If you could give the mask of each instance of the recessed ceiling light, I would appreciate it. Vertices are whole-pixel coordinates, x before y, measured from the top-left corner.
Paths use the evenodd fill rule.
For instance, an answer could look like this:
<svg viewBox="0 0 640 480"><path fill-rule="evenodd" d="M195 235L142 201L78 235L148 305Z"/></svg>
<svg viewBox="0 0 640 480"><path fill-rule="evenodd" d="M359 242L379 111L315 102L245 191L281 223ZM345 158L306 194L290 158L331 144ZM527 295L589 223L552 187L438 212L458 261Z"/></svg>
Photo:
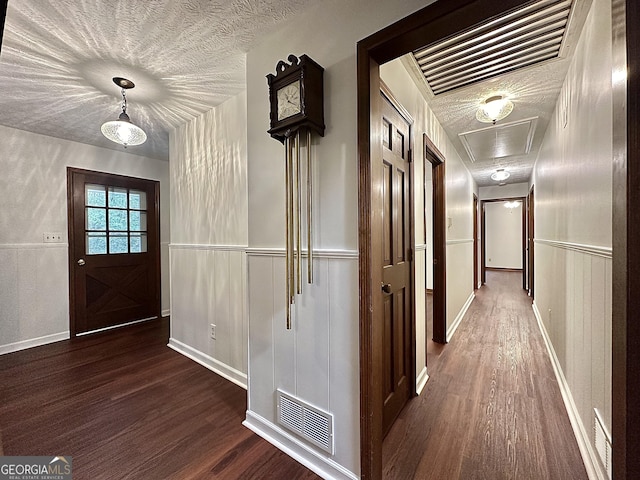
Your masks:
<svg viewBox="0 0 640 480"><path fill-rule="evenodd" d="M501 182L509 178L511 174L507 171L503 169L499 169L491 175L491 179L495 181L499 181Z"/></svg>
<svg viewBox="0 0 640 480"><path fill-rule="evenodd" d="M481 105L479 109L477 110L476 115L477 120L484 123L494 123L508 116L512 112L514 107L513 103L502 95L496 95L486 99Z"/></svg>

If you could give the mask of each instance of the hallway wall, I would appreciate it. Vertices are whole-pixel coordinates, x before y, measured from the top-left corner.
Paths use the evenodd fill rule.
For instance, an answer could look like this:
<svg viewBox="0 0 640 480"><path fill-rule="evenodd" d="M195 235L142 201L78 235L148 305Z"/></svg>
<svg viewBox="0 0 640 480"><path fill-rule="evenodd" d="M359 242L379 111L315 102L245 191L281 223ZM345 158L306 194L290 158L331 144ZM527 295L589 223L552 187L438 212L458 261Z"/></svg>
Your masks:
<svg viewBox="0 0 640 480"><path fill-rule="evenodd" d="M418 387L423 377L426 358L425 303L425 296L420 294L427 288L429 277L425 276L426 268L431 268L432 260L428 263L431 248L427 248L427 242L432 242L431 225L426 230L429 237L425 237L425 225L424 214L425 202L424 173L425 163L423 141L424 132L445 157L446 217L451 218L451 227L446 230L447 254L447 324L449 332L463 313L473 294L473 195L475 183L444 130L430 108L426 100L405 67L402 59L397 59L380 67L381 78L391 90L396 98L413 117L412 134L412 143L414 164L415 224L415 253L416 325L416 371L418 378ZM427 189L427 194L431 194L431 189ZM429 162L427 168L432 169Z"/></svg>
<svg viewBox="0 0 640 480"><path fill-rule="evenodd" d="M601 413L606 428L611 432L611 269L612 179L611 16L610 1L595 0L584 29L535 166L532 181L535 191L535 311L545 327L568 390L570 410L586 444L594 445L594 407Z"/></svg>
<svg viewBox="0 0 640 480"><path fill-rule="evenodd" d="M169 217L168 163L163 161L119 151L97 147L6 127L0 125L0 251L0 354L64 339L69 337L69 301L67 211L67 166L137 177L160 181L161 271L162 310L169 311L168 259ZM44 232L62 233L62 243L43 243Z"/></svg>
<svg viewBox="0 0 640 480"><path fill-rule="evenodd" d="M249 227L248 272L249 304L249 407L245 424L318 472L337 478L357 478L360 472L358 293L358 204L356 82L356 42L361 39L431 2L409 0L398 3L358 0L350 1L329 0L308 5L308 10L271 35L261 39L247 55ZM304 293L296 302L292 330L285 330L284 255L284 152L282 144L269 137L269 107L266 74L275 72L275 65L292 53L296 55L306 54L324 67L325 137L314 139L314 243L319 257L314 268L318 275L312 286L303 285ZM279 426L276 421L276 391L278 387L334 415L335 454L328 454Z"/></svg>
<svg viewBox="0 0 640 480"><path fill-rule="evenodd" d="M246 96L243 92L193 120L175 129L170 135L171 227L170 261L171 265L171 331L170 346L238 384L246 388L247 374L246 259L248 223L247 212L247 175ZM210 324L216 325L216 339L211 339Z"/></svg>

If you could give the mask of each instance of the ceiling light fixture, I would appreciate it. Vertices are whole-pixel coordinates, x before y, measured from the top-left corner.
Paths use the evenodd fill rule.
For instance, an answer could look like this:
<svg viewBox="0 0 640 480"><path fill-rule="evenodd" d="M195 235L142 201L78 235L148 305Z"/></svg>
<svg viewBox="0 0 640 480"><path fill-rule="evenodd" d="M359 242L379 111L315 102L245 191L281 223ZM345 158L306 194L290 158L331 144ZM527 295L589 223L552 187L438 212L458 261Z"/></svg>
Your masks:
<svg viewBox="0 0 640 480"><path fill-rule="evenodd" d="M510 209L516 208L520 205L520 201L508 201L504 203L504 207Z"/></svg>
<svg viewBox="0 0 640 480"><path fill-rule="evenodd" d="M511 174L507 171L503 169L497 169L491 176L492 180L501 182L509 178Z"/></svg>
<svg viewBox="0 0 640 480"><path fill-rule="evenodd" d="M118 120L105 122L101 127L101 131L105 137L114 142L125 146L123 147L140 145L146 141L147 137L146 133L139 127L133 124L126 112L127 104L125 90L134 88L135 84L130 80L119 77L114 77L113 81L117 86L121 87L122 101L122 112L119 116Z"/></svg>
<svg viewBox="0 0 640 480"><path fill-rule="evenodd" d="M502 95L496 95L486 99L481 105L479 109L477 110L476 115L477 120L484 123L491 123L495 124L497 121L507 117L512 112L514 107L513 103Z"/></svg>

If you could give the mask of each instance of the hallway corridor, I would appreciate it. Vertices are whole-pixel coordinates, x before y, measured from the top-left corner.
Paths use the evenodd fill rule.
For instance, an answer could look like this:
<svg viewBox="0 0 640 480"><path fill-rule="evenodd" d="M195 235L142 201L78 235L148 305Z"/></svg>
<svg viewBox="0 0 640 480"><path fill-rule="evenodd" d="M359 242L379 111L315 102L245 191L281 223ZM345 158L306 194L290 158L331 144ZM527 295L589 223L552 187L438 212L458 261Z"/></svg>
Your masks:
<svg viewBox="0 0 640 480"><path fill-rule="evenodd" d="M430 350L428 369L430 378L422 394L409 402L385 440L383 451L384 478L391 480L412 479L455 479L582 480L587 476L544 342L531 307L530 299L523 290L520 272L487 271L487 285L476 291L476 297L451 342L432 355Z"/></svg>

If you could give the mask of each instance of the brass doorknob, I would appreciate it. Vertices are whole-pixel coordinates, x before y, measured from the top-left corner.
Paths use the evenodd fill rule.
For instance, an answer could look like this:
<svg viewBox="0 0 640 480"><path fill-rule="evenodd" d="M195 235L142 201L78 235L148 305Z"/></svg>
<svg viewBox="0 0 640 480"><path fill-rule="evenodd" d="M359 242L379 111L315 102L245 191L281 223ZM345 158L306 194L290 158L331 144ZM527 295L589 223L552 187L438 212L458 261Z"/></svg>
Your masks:
<svg viewBox="0 0 640 480"><path fill-rule="evenodd" d="M80 266L84 266L85 264L85 263L84 259L79 259L77 262L78 265Z"/></svg>
<svg viewBox="0 0 640 480"><path fill-rule="evenodd" d="M393 293L392 292L391 285L390 283L388 284L382 284L382 291L387 294Z"/></svg>

